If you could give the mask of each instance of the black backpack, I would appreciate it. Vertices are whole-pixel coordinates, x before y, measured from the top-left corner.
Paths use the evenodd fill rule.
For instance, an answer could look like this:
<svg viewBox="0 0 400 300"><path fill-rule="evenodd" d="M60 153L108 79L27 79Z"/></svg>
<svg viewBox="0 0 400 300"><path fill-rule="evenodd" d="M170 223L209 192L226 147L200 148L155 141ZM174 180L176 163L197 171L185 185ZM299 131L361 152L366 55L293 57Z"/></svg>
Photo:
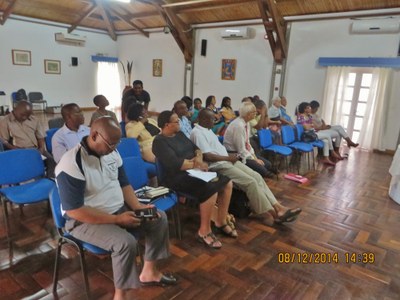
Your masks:
<svg viewBox="0 0 400 300"><path fill-rule="evenodd" d="M237 189L233 189L230 203L228 211L236 217L239 218L244 218L248 217L251 212L248 199L245 192L242 191Z"/></svg>

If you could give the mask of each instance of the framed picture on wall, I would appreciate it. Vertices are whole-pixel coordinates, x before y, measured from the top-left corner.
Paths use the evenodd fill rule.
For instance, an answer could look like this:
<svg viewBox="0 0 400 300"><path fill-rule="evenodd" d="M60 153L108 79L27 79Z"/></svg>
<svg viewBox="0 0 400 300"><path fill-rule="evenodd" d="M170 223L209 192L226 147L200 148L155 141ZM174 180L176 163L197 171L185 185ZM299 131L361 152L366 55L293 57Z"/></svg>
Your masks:
<svg viewBox="0 0 400 300"><path fill-rule="evenodd" d="M12 52L12 60L14 65L20 65L31 66L31 51L23 50L19 50L13 49Z"/></svg>
<svg viewBox="0 0 400 300"><path fill-rule="evenodd" d="M153 76L156 77L162 77L162 59L153 59Z"/></svg>
<svg viewBox="0 0 400 300"><path fill-rule="evenodd" d="M57 60L46 60L48 59L44 60L44 65L45 73L48 74L61 74L61 61Z"/></svg>
<svg viewBox="0 0 400 300"><path fill-rule="evenodd" d="M223 80L235 80L236 68L236 59L222 59L221 78Z"/></svg>

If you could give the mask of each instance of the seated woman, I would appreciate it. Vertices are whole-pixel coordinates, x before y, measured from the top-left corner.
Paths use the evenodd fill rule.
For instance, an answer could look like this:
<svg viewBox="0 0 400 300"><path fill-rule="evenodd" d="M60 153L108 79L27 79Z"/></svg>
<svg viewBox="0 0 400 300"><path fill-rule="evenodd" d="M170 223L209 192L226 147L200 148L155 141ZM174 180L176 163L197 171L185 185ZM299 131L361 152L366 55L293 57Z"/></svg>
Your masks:
<svg viewBox="0 0 400 300"><path fill-rule="evenodd" d="M257 111L255 105L250 102L243 102L239 110L240 116L231 122L225 133L223 143L229 153L236 153L242 162L247 166L258 173L264 178L270 178L274 177L274 173L272 171L272 167L271 162L259 155L257 156L253 148L250 143L250 122L256 115Z"/></svg>
<svg viewBox="0 0 400 300"><path fill-rule="evenodd" d="M129 121L126 125L126 136L132 138L136 138L140 146L142 157L145 161L155 163L155 157L152 151L152 145L154 138L160 131L156 121L152 118L148 118L147 111L142 104L134 103L128 108L127 118Z"/></svg>
<svg viewBox="0 0 400 300"><path fill-rule="evenodd" d="M228 125L232 120L236 118L235 112L233 110L231 106L231 100L229 97L225 96L222 100L220 112L224 118L225 124Z"/></svg>
<svg viewBox="0 0 400 300"><path fill-rule="evenodd" d="M325 164L332 165L336 165L329 157L329 153L331 153L331 156L336 159L341 159L340 155L335 152L333 147L332 138L337 138L338 136L331 132L327 132L323 130L316 130L314 127L312 118L311 113L311 108L308 102L302 102L297 109L297 123L302 124L305 131L310 130L314 130L316 133L319 139L323 141L324 145L323 150L323 154L324 158L321 162Z"/></svg>
<svg viewBox="0 0 400 300"><path fill-rule="evenodd" d="M216 107L216 100L215 96L211 96L213 95L209 96L208 96L206 100L206 108L212 110L214 114L215 118L214 125L213 129L212 129L215 134L219 135L219 134L223 129L225 127L225 123L223 117Z"/></svg>
<svg viewBox="0 0 400 300"><path fill-rule="evenodd" d="M202 110L203 109L202 104L202 102L200 98L195 98L193 101L193 113L191 117L191 120L192 126L196 123L198 123L198 117L200 110Z"/></svg>
<svg viewBox="0 0 400 300"><path fill-rule="evenodd" d="M215 221L216 227L224 234L233 238L237 238L237 231L227 224L226 219L232 191L232 182L226 177L221 175L208 182L202 180L189 175L185 170L198 169L205 171L209 170L207 164L203 162L202 154L198 147L180 131L179 120L178 116L174 113L170 111L163 111L158 118L158 124L161 129L161 134L154 139L153 146L153 151L159 162L163 168L163 177L161 181L165 185L175 191L191 195L197 199L200 203L200 227L198 231L198 240L211 248L219 249L222 245L214 234L211 229L211 217L216 201L218 204L218 215Z"/></svg>
<svg viewBox="0 0 400 300"><path fill-rule="evenodd" d="M359 144L352 141L347 133L341 125L326 125L323 119L317 113L318 110L320 105L317 101L314 100L310 102L311 111L314 127L315 129L320 130L332 130L336 132L340 136L336 139L335 144L335 150L338 151L340 146L341 138L343 138L346 140L348 147L358 147Z"/></svg>

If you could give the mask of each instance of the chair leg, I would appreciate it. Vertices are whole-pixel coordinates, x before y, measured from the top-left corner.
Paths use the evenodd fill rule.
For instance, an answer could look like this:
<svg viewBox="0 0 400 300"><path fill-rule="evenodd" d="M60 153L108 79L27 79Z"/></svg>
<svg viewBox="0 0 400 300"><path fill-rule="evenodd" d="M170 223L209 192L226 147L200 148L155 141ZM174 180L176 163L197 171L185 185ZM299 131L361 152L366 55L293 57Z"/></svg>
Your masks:
<svg viewBox="0 0 400 300"><path fill-rule="evenodd" d="M86 261L85 263L84 251L81 246L76 244L79 250L80 261L82 274L83 278L84 278L85 290L87 297L87 299L91 299L89 283L87 274Z"/></svg>
<svg viewBox="0 0 400 300"><path fill-rule="evenodd" d="M56 252L55 262L53 276L53 285L52 292L53 294L57 294L58 275L59 271L59 263L63 242L62 238L59 238L57 247Z"/></svg>
<svg viewBox="0 0 400 300"><path fill-rule="evenodd" d="M5 223L6 230L6 234L9 251L9 259L10 265L12 264L13 254L13 247L10 235L10 227L8 213L7 204L7 200L3 197L1 197L1 201L3 205L3 212Z"/></svg>
<svg viewBox="0 0 400 300"><path fill-rule="evenodd" d="M172 209L172 213L176 213L176 217L174 219L175 223L175 227L176 235L179 240L182 240L181 222L180 220L179 207L179 203L177 203L177 205Z"/></svg>

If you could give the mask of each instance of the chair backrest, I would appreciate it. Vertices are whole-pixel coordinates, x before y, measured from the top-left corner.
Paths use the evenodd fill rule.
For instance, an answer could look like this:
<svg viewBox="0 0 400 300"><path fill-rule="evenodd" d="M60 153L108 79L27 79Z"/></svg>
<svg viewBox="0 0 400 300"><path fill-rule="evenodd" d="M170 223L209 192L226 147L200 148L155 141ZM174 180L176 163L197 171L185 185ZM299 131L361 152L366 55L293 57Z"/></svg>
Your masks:
<svg viewBox="0 0 400 300"><path fill-rule="evenodd" d="M126 122L124 121L122 121L118 124L120 124L121 132L121 136L122 138L126 138Z"/></svg>
<svg viewBox="0 0 400 300"><path fill-rule="evenodd" d="M59 118L56 118L48 120L48 123L49 129L56 128L61 128L64 124L65 123L63 118L61 117L57 117Z"/></svg>
<svg viewBox="0 0 400 300"><path fill-rule="evenodd" d="M28 94L28 98L30 102L40 101L43 100L43 96L41 92L31 92Z"/></svg>
<svg viewBox="0 0 400 300"><path fill-rule="evenodd" d="M0 164L1 168L0 175L0 185L15 184L23 182L39 177L43 177L45 172L44 165L40 152L36 149L16 149L14 150L5 151L0 153Z"/></svg>
<svg viewBox="0 0 400 300"><path fill-rule="evenodd" d="M302 124L296 124L297 131L297 135L296 139L299 141L303 140L301 138L304 131L304 128Z"/></svg>
<svg viewBox="0 0 400 300"><path fill-rule="evenodd" d="M17 92L12 92L11 97L13 102L17 102L18 101L17 98Z"/></svg>
<svg viewBox="0 0 400 300"><path fill-rule="evenodd" d="M268 147L272 145L273 144L272 140L272 136L270 130L268 129L260 129L262 130L258 130L259 143L261 148L263 149Z"/></svg>
<svg viewBox="0 0 400 300"><path fill-rule="evenodd" d="M134 138L122 138L120 143L117 148L117 149L120 154L122 158L129 157L141 157L140 147L136 139Z"/></svg>
<svg viewBox="0 0 400 300"><path fill-rule="evenodd" d="M50 192L49 196L51 209L52 210L53 218L55 224L58 229L61 230L65 225L66 220L65 219L62 214L61 207L61 203L59 194L57 186L55 186Z"/></svg>
<svg viewBox="0 0 400 300"><path fill-rule="evenodd" d="M47 151L50 153L52 153L52 138L55 133L60 129L58 128L52 128L48 130L47 129L46 134L45 140Z"/></svg>
<svg viewBox="0 0 400 300"><path fill-rule="evenodd" d="M286 125L281 127L281 135L283 144L287 145L293 143L295 140L294 131L292 127L288 125Z"/></svg>
<svg viewBox="0 0 400 300"><path fill-rule="evenodd" d="M131 185L132 185L134 189L138 189L142 187L147 185L148 179L147 173L143 160L139 157L127 157L123 158L123 164L125 172Z"/></svg>

